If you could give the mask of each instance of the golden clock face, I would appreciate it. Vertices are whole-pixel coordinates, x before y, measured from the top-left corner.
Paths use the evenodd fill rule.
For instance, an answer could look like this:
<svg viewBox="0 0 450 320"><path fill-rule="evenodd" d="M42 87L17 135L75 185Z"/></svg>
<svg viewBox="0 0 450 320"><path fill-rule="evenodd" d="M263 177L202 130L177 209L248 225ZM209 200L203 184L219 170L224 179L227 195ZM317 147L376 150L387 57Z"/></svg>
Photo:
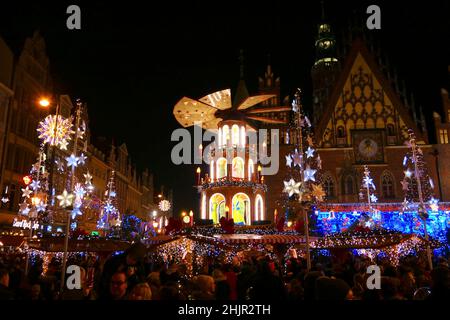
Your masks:
<svg viewBox="0 0 450 320"><path fill-rule="evenodd" d="M358 149L359 153L365 158L370 159L376 156L378 150L378 146L376 142L372 139L368 138L362 140L359 144Z"/></svg>

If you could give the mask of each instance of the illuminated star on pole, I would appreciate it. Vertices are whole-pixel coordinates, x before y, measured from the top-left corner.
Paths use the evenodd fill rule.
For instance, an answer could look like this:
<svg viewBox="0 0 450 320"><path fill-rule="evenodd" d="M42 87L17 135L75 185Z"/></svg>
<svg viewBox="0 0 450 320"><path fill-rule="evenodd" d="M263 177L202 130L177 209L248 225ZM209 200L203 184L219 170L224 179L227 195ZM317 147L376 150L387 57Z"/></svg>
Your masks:
<svg viewBox="0 0 450 320"><path fill-rule="evenodd" d="M40 186L40 181L34 180L30 185L30 186L35 192Z"/></svg>
<svg viewBox="0 0 450 320"><path fill-rule="evenodd" d="M59 203L60 206L65 208L71 205L74 197L74 195L67 192L68 191L64 189L63 193L62 194L57 196L57 198L60 202Z"/></svg>
<svg viewBox="0 0 450 320"><path fill-rule="evenodd" d="M291 179L288 181L283 181L284 185L284 192L288 193L289 197L291 197L294 193L299 194L299 189L301 185L301 182L295 182L295 180Z"/></svg>
<svg viewBox="0 0 450 320"><path fill-rule="evenodd" d="M73 154L71 154L71 156L66 158L67 162L67 165L70 167L77 167L79 159L78 157L77 157Z"/></svg>
<svg viewBox="0 0 450 320"><path fill-rule="evenodd" d="M80 183L77 183L75 186L75 195L81 199L83 199L84 195L86 194L86 190L84 189Z"/></svg>
<svg viewBox="0 0 450 320"><path fill-rule="evenodd" d="M89 171L85 174L82 175L85 177L85 184L89 184L87 185L91 184L92 176L89 172Z"/></svg>
<svg viewBox="0 0 450 320"><path fill-rule="evenodd" d="M26 202L22 202L24 203L21 203L19 207L20 209L20 213L24 215L28 215L28 214L30 210L30 208L29 208L27 203Z"/></svg>
<svg viewBox="0 0 450 320"><path fill-rule="evenodd" d="M66 139L62 139L59 144L60 145L60 149L63 150L67 150L67 147L69 143Z"/></svg>
<svg viewBox="0 0 450 320"><path fill-rule="evenodd" d="M405 176L405 177L410 178L411 178L412 174L412 172L408 169L404 172Z"/></svg>
<svg viewBox="0 0 450 320"><path fill-rule="evenodd" d="M378 200L378 198L373 194L371 194L370 197L371 202L377 202Z"/></svg>
<svg viewBox="0 0 450 320"><path fill-rule="evenodd" d="M33 192L30 190L28 186L24 189L23 188L21 189L23 193L22 196L23 197L29 198L31 193Z"/></svg>
<svg viewBox="0 0 450 320"><path fill-rule="evenodd" d="M291 167L292 165L292 159L290 155L287 155L285 156L286 160L286 166Z"/></svg>
<svg viewBox="0 0 450 320"><path fill-rule="evenodd" d="M36 208L37 212L45 211L47 204L42 201L40 203L36 205Z"/></svg>
<svg viewBox="0 0 450 320"><path fill-rule="evenodd" d="M304 181L306 182L310 180L315 182L316 181L314 175L317 171L317 170L309 168L311 167L309 166L308 165L304 172Z"/></svg>
<svg viewBox="0 0 450 320"><path fill-rule="evenodd" d="M84 165L87 158L84 154L85 153L81 153L80 157L79 158L79 164Z"/></svg>
<svg viewBox="0 0 450 320"><path fill-rule="evenodd" d="M309 158L313 157L314 153L315 150L309 146L308 147L308 148L305 153L306 153L307 157L308 158Z"/></svg>
<svg viewBox="0 0 450 320"><path fill-rule="evenodd" d="M294 154L292 156L294 164L294 168L297 164L297 166L301 167L302 158L302 154L299 154L297 150L298 149L296 149Z"/></svg>

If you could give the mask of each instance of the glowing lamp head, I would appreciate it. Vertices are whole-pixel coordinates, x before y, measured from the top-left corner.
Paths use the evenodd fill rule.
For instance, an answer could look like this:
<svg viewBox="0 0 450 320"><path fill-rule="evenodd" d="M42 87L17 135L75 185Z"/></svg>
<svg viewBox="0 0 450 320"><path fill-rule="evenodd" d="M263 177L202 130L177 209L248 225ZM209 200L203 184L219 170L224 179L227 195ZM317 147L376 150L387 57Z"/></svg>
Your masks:
<svg viewBox="0 0 450 320"><path fill-rule="evenodd" d="M262 171L262 168L259 164L257 169L259 173L260 172Z"/></svg>
<svg viewBox="0 0 450 320"><path fill-rule="evenodd" d="M156 210L153 210L152 214L154 218L155 216L156 218L157 213Z"/></svg>
<svg viewBox="0 0 450 320"><path fill-rule="evenodd" d="M184 217L188 214L184 211L181 213L182 217Z"/></svg>
<svg viewBox="0 0 450 320"><path fill-rule="evenodd" d="M189 215L191 218L193 216L193 212L194 211L190 210Z"/></svg>
<svg viewBox="0 0 450 320"><path fill-rule="evenodd" d="M289 227L289 229L292 225L292 221L288 221L287 223L287 227Z"/></svg>
<svg viewBox="0 0 450 320"><path fill-rule="evenodd" d="M184 223L189 224L191 219L190 217L186 215L185 217L184 215L183 221Z"/></svg>
<svg viewBox="0 0 450 320"><path fill-rule="evenodd" d="M158 226L158 222L153 222L153 226L155 230Z"/></svg>
<svg viewBox="0 0 450 320"><path fill-rule="evenodd" d="M47 107L51 104L50 103L49 99L45 98L41 98L39 101L39 105L43 107Z"/></svg>
<svg viewBox="0 0 450 320"><path fill-rule="evenodd" d="M26 184L24 185L29 185L31 183L32 179L31 177L27 175L28 176L24 176L23 178L23 182Z"/></svg>
<svg viewBox="0 0 450 320"><path fill-rule="evenodd" d="M201 173L201 169L199 166L196 171L199 175Z"/></svg>

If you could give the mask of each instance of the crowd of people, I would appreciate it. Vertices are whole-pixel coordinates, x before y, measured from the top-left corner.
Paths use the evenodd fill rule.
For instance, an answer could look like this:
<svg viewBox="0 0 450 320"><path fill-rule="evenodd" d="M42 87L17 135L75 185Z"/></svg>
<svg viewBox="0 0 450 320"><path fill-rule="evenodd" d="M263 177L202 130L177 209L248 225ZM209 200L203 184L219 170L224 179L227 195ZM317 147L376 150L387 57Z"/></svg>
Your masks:
<svg viewBox="0 0 450 320"><path fill-rule="evenodd" d="M109 256L105 259L89 256L67 263L80 265L80 288L60 291L61 266L58 260L54 259L48 263L44 272L42 259L36 259L30 267L26 276L24 257L9 255L0 256L0 300L263 300L267 301L332 300L450 300L450 272L448 261L442 257L437 258L431 271L427 269L426 259L410 256L402 259L399 265L393 266L386 258L374 261L366 257L356 256L348 252L338 259L331 257L314 257L311 270L307 271L305 259L298 257L291 257L280 263L264 254L244 258L228 263L215 259L210 260L198 274L190 275L186 263L176 263L151 258L142 244L135 244L123 253ZM371 274L366 271L368 266L377 264L381 270L380 289L371 289L366 285Z"/></svg>

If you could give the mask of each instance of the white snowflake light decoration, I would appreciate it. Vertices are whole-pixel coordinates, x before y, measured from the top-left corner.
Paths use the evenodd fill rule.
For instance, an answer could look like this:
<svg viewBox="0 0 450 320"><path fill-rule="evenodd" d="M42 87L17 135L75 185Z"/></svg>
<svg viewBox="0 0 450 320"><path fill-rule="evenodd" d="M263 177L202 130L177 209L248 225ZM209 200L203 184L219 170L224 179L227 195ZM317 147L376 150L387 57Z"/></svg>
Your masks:
<svg viewBox="0 0 450 320"><path fill-rule="evenodd" d="M49 144L53 146L59 146L59 148L63 150L67 150L68 141L72 140L71 139L71 135L75 133L72 129L72 118L66 119L59 115L58 116L52 115L48 115L44 120L40 122L37 130L39 134L38 138L42 140L44 144Z"/></svg>
<svg viewBox="0 0 450 320"><path fill-rule="evenodd" d="M169 211L171 207L171 203L167 200L161 200L158 205L159 209L164 212L165 212Z"/></svg>

